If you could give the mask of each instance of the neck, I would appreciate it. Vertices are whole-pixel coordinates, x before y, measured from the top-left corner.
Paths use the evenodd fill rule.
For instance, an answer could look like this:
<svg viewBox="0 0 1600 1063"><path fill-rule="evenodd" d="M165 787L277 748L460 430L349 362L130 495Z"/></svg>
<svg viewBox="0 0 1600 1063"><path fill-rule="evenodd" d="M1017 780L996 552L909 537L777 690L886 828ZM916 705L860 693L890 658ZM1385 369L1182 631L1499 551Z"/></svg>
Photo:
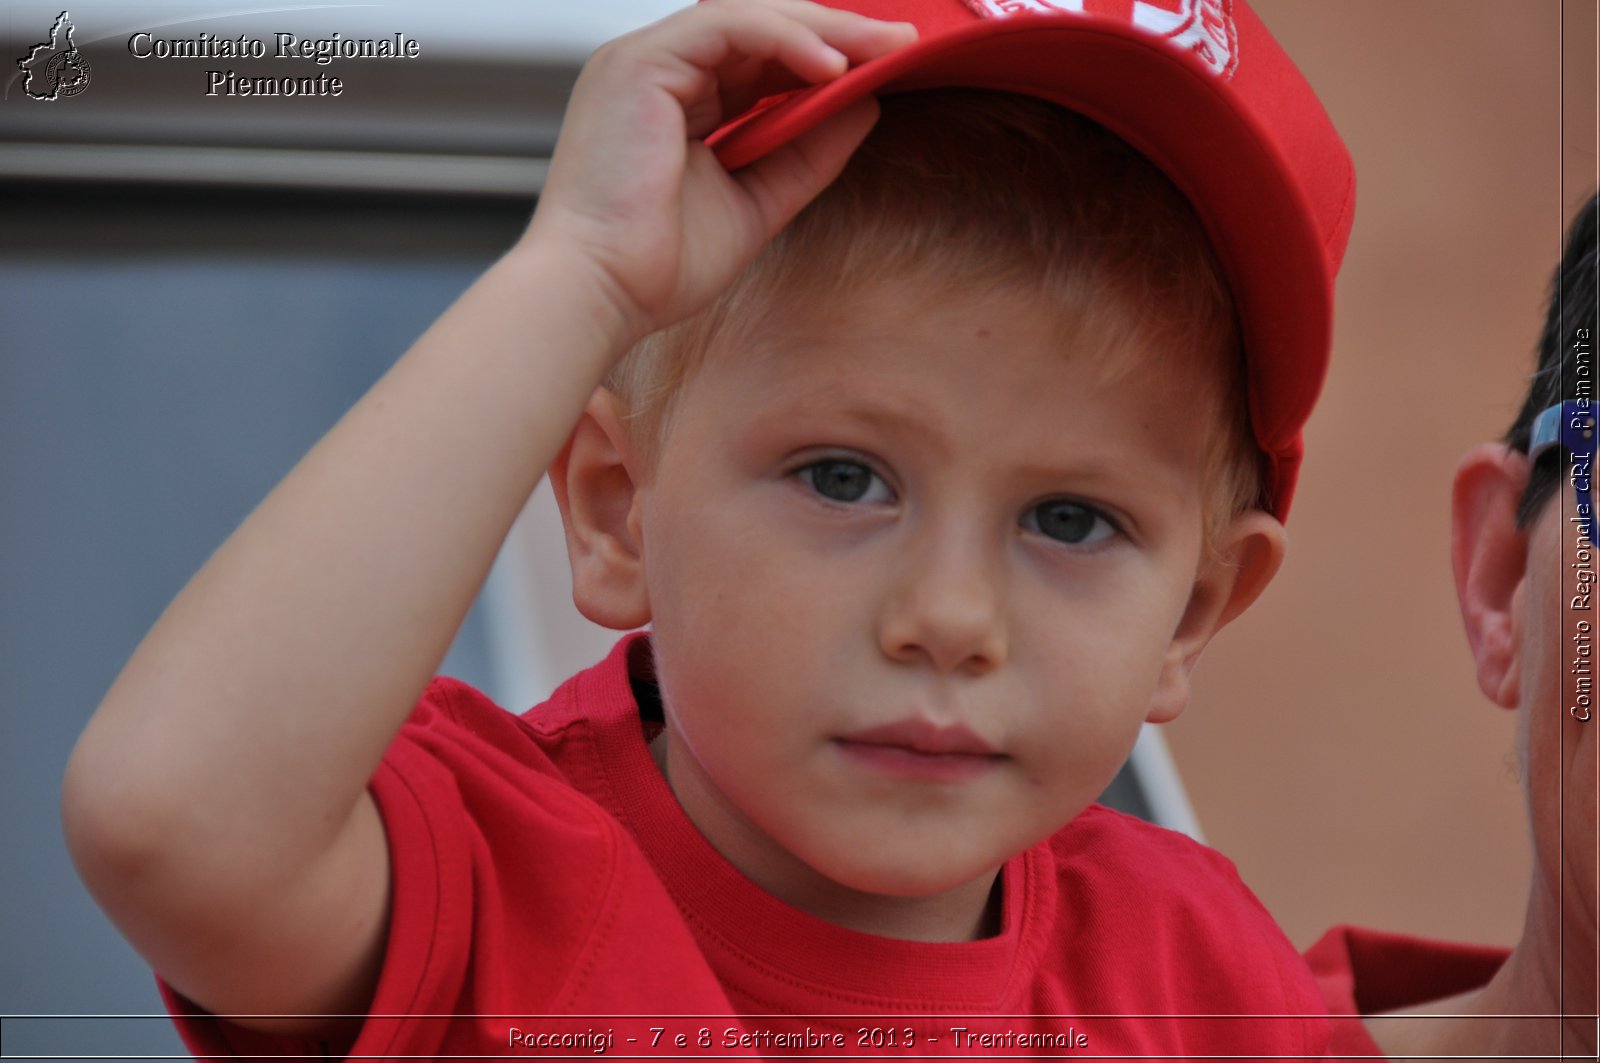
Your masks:
<svg viewBox="0 0 1600 1063"><path fill-rule="evenodd" d="M1538 881L1530 899L1521 940L1491 981L1479 990L1408 1010L1406 1021L1375 1020L1368 1025L1376 1041L1390 1057L1421 1056L1458 1060L1508 1057L1594 1058L1596 1050L1596 937L1592 920L1561 916L1561 906L1554 892ZM1453 1016L1423 1019L1424 1015Z"/></svg>
<svg viewBox="0 0 1600 1063"><path fill-rule="evenodd" d="M1562 898L1541 880L1536 880L1521 939L1506 965L1485 990L1488 1006L1477 1009L1484 1014L1543 1014L1561 1017L1543 1020L1550 1028L1544 1035L1551 1045L1539 1051L1559 1052L1563 1058L1576 1055L1594 1058L1596 1053L1597 941L1593 913L1577 898Z"/></svg>
<svg viewBox="0 0 1600 1063"><path fill-rule="evenodd" d="M904 898L849 890L812 872L808 877L791 876L783 880L756 881L786 903L842 927L877 936L925 942L965 942L993 936L1000 931L1000 884L998 872L933 898Z"/></svg>

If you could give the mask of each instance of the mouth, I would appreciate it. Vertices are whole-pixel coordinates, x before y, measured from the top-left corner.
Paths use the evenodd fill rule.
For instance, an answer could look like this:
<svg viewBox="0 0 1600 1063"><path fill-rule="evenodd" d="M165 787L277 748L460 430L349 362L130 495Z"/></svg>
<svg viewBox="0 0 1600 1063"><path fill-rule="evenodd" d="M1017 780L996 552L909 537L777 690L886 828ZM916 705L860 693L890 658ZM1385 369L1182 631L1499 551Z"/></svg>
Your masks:
<svg viewBox="0 0 1600 1063"><path fill-rule="evenodd" d="M851 762L876 773L935 781L959 781L977 777L997 768L1007 759L973 731L963 725L939 725L920 719L908 719L891 724L850 733L835 739L835 747Z"/></svg>

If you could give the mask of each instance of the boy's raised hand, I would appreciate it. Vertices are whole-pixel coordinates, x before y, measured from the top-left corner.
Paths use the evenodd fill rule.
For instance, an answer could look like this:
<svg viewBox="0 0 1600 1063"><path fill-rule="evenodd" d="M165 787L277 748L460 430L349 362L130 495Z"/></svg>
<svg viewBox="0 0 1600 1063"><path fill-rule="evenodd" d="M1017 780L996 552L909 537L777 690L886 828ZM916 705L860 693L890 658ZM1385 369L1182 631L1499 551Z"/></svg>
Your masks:
<svg viewBox="0 0 1600 1063"><path fill-rule="evenodd" d="M881 55L916 39L910 24L881 22L800 0L708 0L605 45L590 59L575 87L544 191L528 239L565 248L592 266L637 336L682 319L711 301L774 234L836 176L877 117L876 101L866 99L756 163L730 175L702 142L719 124L765 95L835 78L850 66Z"/></svg>

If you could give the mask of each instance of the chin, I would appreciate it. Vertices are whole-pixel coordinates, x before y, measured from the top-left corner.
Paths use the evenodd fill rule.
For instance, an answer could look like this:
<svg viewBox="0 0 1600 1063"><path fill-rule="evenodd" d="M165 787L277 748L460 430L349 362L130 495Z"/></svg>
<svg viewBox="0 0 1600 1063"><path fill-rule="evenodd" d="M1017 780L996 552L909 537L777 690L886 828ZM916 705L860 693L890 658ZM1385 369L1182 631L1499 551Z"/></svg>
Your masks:
<svg viewBox="0 0 1600 1063"><path fill-rule="evenodd" d="M836 884L858 893L905 899L931 898L958 889L995 872L1009 857L992 855L983 858L953 859L950 854L906 853L892 847L867 854L855 850L836 860L823 860L811 864L812 868Z"/></svg>

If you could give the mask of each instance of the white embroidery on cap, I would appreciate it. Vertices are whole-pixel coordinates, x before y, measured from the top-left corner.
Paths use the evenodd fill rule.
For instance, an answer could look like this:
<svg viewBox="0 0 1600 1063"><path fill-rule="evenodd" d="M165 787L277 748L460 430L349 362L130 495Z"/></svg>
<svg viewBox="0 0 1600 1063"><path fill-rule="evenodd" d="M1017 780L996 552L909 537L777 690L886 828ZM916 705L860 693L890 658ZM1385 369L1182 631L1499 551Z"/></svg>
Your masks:
<svg viewBox="0 0 1600 1063"><path fill-rule="evenodd" d="M1170 40L1174 46L1191 51L1215 73L1223 78L1232 78L1238 63L1237 31L1232 11L1232 0L963 0L968 7L985 18L1004 18L1019 15L1090 15L1122 19L1140 30Z"/></svg>

